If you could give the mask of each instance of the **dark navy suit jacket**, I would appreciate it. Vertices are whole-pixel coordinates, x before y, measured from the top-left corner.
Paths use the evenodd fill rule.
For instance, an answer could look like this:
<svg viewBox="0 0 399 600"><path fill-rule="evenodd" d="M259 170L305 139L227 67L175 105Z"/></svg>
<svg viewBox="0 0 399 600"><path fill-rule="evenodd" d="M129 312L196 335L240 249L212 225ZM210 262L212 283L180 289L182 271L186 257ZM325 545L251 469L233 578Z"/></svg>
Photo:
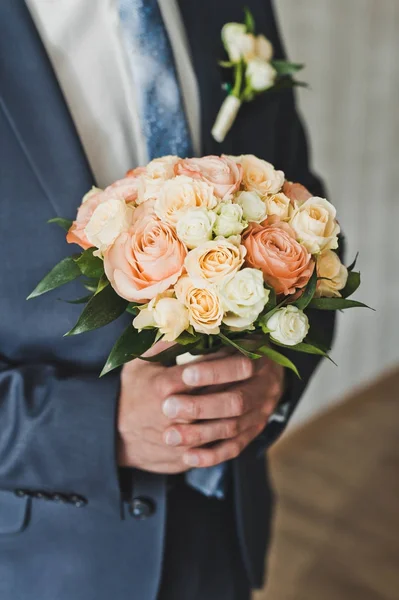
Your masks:
<svg viewBox="0 0 399 600"><path fill-rule="evenodd" d="M115 419L119 384L118 373L99 379L98 374L115 339L125 326L123 319L101 330L81 336L62 337L76 321L81 307L57 300L81 296L79 284L72 283L66 289L27 303L25 299L45 273L71 251L57 228L45 222L56 215L72 219L81 196L93 185L93 176L47 56L23 0L2 0L0 4L0 503L0 598L53 600L63 598L108 600L134 589L139 600L154 599L160 575L165 517L166 477L137 471L133 471L133 495L152 499L157 509L149 519L137 520L129 516L128 505L122 498L115 455L116 437ZM270 161L285 172L288 179L300 181L316 195L323 195L321 184L310 172L304 130L297 113L292 92L265 94L242 108L233 129L221 146L210 135L214 118L224 96L217 62L221 55L220 30L226 21L242 21L243 2L236 0L180 0L180 6L187 32L200 91L202 112L202 154L232 154L253 153ZM272 503L263 457L258 457L255 443L231 464L235 497L238 532L244 560L252 586L262 585L264 556L269 536ZM254 14L258 30L271 39L277 58L284 55L270 0L245 0ZM291 414L317 364L318 357L295 355L303 380L292 380L284 398ZM286 423L272 423L265 432L266 446L279 436ZM328 339L332 338L333 318L323 313L322 326ZM62 560L57 558L62 546Z"/></svg>

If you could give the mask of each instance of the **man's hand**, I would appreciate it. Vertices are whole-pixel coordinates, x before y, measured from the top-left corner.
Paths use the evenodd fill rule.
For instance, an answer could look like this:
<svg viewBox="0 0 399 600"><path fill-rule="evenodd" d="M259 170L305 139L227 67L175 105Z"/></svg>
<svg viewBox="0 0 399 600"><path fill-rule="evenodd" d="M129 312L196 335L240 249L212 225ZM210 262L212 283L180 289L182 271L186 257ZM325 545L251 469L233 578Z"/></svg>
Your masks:
<svg viewBox="0 0 399 600"><path fill-rule="evenodd" d="M252 361L239 354L222 357L211 357L206 361L184 366L166 367L137 360L127 364L122 371L118 421L119 441L119 464L160 473L176 473L183 472L194 466L211 466L235 457L262 431L282 392L282 368L267 360ZM212 447L201 447L211 443ZM154 352L159 352L159 347Z"/></svg>
<svg viewBox="0 0 399 600"><path fill-rule="evenodd" d="M239 355L234 355L234 359L240 361L240 374L245 373L245 377L238 378L232 362L227 358L222 360L199 363L187 366L183 372L183 380L192 387L218 386L214 392L211 387L208 393L200 395L176 394L167 398L163 404L163 412L172 420L182 419L189 422L180 424L175 423L164 432L165 441L185 448L183 462L191 467L206 467L215 465L238 456L244 449L265 427L269 417L274 410L283 392L283 368L268 359L253 361ZM211 447L201 447L210 443Z"/></svg>

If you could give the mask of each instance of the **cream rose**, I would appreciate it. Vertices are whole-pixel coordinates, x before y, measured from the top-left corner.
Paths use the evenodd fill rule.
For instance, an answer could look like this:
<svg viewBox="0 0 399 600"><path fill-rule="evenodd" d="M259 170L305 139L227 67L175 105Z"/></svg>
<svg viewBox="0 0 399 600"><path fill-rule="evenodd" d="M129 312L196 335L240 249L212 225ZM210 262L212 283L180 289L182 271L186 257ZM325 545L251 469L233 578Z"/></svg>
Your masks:
<svg viewBox="0 0 399 600"><path fill-rule="evenodd" d="M145 328L157 328L163 336L164 341L173 342L184 331L189 327L189 322L188 311L185 305L177 299L172 297L172 293L168 292L155 298L145 307L141 308L139 313L133 321L133 326L140 331Z"/></svg>
<svg viewBox="0 0 399 600"><path fill-rule="evenodd" d="M262 272L256 269L249 268L245 268L235 273L232 277L224 279L219 286L219 291L222 301L222 305L225 312L223 322L231 328L235 330L241 330L250 327L260 314L268 300L270 294L269 290L265 289L264 285Z"/></svg>
<svg viewBox="0 0 399 600"><path fill-rule="evenodd" d="M261 92L270 88L274 85L277 73L273 66L268 62L256 57L249 60L247 64L246 75L247 84L256 92Z"/></svg>
<svg viewBox="0 0 399 600"><path fill-rule="evenodd" d="M243 171L243 183L246 190L257 192L262 198L269 194L275 194L280 191L284 183L284 172L276 170L272 164L253 155L243 155L235 159L241 164Z"/></svg>
<svg viewBox="0 0 399 600"><path fill-rule="evenodd" d="M237 246L222 238L222 239L210 241L189 252L184 263L188 273L196 285L206 282L213 283L217 283L227 276L234 274L242 266L246 252L244 245Z"/></svg>
<svg viewBox="0 0 399 600"><path fill-rule="evenodd" d="M311 197L295 210L290 220L290 225L294 230L299 241L312 254L318 253L324 250L338 248L338 240L337 236L340 231L340 228L336 220L336 208L324 198L315 197Z"/></svg>
<svg viewBox="0 0 399 600"><path fill-rule="evenodd" d="M222 29L222 40L229 58L231 62L238 63L241 59L248 60L255 57L256 49L256 41L254 35L247 33L246 25L237 23L226 23Z"/></svg>
<svg viewBox="0 0 399 600"><path fill-rule="evenodd" d="M121 233L128 230L131 224L133 215L133 208L128 206L123 199L115 197L108 200L98 205L94 211L84 230L86 237L90 244L94 246L103 252L110 246Z"/></svg>
<svg viewBox="0 0 399 600"><path fill-rule="evenodd" d="M309 330L309 323L308 318L303 311L294 306L290 305L279 309L267 320L267 327L271 332L271 338L287 346L294 346L302 342L306 336Z"/></svg>
<svg viewBox="0 0 399 600"><path fill-rule="evenodd" d="M318 297L341 297L340 291L345 287L348 277L348 270L341 262L337 254L331 250L324 250L317 258L316 266L318 278L317 287L315 294Z"/></svg>
<svg viewBox="0 0 399 600"><path fill-rule="evenodd" d="M175 287L175 293L177 297L188 309L189 321L195 331L209 335L215 335L219 333L223 317L223 311L219 295L215 286L209 285L205 287L197 286L187 275L180 278Z"/></svg>
<svg viewBox="0 0 399 600"><path fill-rule="evenodd" d="M214 231L215 235L227 238L231 236L239 235L248 224L244 221L243 223L243 211L240 205L228 203L221 203L217 210L217 214L214 226Z"/></svg>
<svg viewBox="0 0 399 600"><path fill-rule="evenodd" d="M184 211L190 208L201 207L208 209L215 208L218 202L213 193L213 187L204 182L195 180L182 174L172 179L165 181L162 186L156 199L154 209L156 214L162 221L174 226L176 226Z"/></svg>
<svg viewBox="0 0 399 600"><path fill-rule="evenodd" d="M281 221L287 220L290 216L292 211L292 207L290 199L284 193L280 192L266 197L264 202L265 202L267 214L269 216L277 216Z"/></svg>
<svg viewBox="0 0 399 600"><path fill-rule="evenodd" d="M263 35L257 35L255 41L255 50L256 56L264 61L268 62L272 59L273 55L273 47L270 41Z"/></svg>
<svg viewBox="0 0 399 600"><path fill-rule="evenodd" d="M178 221L176 227L176 232L181 241L185 243L188 249L192 249L210 240L211 240L216 217L215 213L204 208L192 208L184 212Z"/></svg>
<svg viewBox="0 0 399 600"><path fill-rule="evenodd" d="M152 160L137 178L137 204L141 204L144 202L157 199L163 186L164 182L174 177L174 169L175 165L180 159L176 156L171 155Z"/></svg>
<svg viewBox="0 0 399 600"><path fill-rule="evenodd" d="M244 191L239 193L235 199L235 202L242 208L244 217L248 222L252 222L259 223L265 220L267 213L266 205L265 204L257 193L253 191Z"/></svg>

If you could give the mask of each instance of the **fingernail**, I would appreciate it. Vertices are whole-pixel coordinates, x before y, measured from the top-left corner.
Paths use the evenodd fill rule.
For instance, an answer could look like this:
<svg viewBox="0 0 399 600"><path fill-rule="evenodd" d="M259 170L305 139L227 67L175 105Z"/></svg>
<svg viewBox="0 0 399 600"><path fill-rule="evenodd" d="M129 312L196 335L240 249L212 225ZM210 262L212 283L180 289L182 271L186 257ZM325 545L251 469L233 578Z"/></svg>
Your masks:
<svg viewBox="0 0 399 600"><path fill-rule="evenodd" d="M178 414L180 409L181 409L181 402L175 397L168 397L164 402L162 406L162 410L164 415L167 417L171 418L175 418Z"/></svg>
<svg viewBox="0 0 399 600"><path fill-rule="evenodd" d="M183 382L187 385L195 385L198 383L199 379L199 374L198 369L197 369L193 367L188 367L190 368L186 368L183 372L182 377Z"/></svg>
<svg viewBox="0 0 399 600"><path fill-rule="evenodd" d="M168 431L167 430L165 437L165 441L167 445L176 446L181 443L182 439L181 435L176 429L172 429Z"/></svg>
<svg viewBox="0 0 399 600"><path fill-rule="evenodd" d="M199 462L199 460L198 456L190 454L185 454L183 457L183 462L189 466L195 467L198 466Z"/></svg>

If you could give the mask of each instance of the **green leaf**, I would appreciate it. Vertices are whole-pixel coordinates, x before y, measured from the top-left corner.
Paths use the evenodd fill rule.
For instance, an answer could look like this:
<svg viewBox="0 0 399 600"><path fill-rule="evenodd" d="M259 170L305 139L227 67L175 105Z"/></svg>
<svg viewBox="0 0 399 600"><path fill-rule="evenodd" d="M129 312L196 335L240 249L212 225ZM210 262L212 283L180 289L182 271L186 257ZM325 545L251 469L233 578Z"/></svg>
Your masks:
<svg viewBox="0 0 399 600"><path fill-rule="evenodd" d="M198 343L202 340L202 336L198 334L191 334L187 331L183 331L180 335L176 340L177 343L183 345L190 345L194 343Z"/></svg>
<svg viewBox="0 0 399 600"><path fill-rule="evenodd" d="M271 60L271 64L276 71L279 76L283 76L292 75L296 73L304 68L304 64L295 63L284 60Z"/></svg>
<svg viewBox="0 0 399 600"><path fill-rule="evenodd" d="M98 294L110 284L109 281L106 276L104 272L97 284L97 286L95 290L95 294Z"/></svg>
<svg viewBox="0 0 399 600"><path fill-rule="evenodd" d="M138 307L141 306L140 304L132 302L130 302L127 307L125 311L134 316L136 316L138 313Z"/></svg>
<svg viewBox="0 0 399 600"><path fill-rule="evenodd" d="M359 254L359 252L357 252L357 253L354 260L347 268L348 272L351 272L355 268Z"/></svg>
<svg viewBox="0 0 399 600"><path fill-rule="evenodd" d="M27 298L27 300L34 298L59 287L75 279L81 275L81 271L76 265L73 257L67 257L58 263L39 283Z"/></svg>
<svg viewBox="0 0 399 600"><path fill-rule="evenodd" d="M232 68L234 65L234 63L230 61L222 61L222 60L218 62L219 66L221 66L223 68Z"/></svg>
<svg viewBox="0 0 399 600"><path fill-rule="evenodd" d="M176 364L176 358L180 355L185 353L194 350L198 343L198 341L191 344L185 345L177 344L153 356L147 357L140 356L139 359L149 362L156 363L160 363L166 366L172 366Z"/></svg>
<svg viewBox="0 0 399 600"><path fill-rule="evenodd" d="M100 378L114 369L138 357L152 346L155 340L156 330L144 330L139 333L134 327L130 324L119 338L113 347L100 375Z"/></svg>
<svg viewBox="0 0 399 600"><path fill-rule="evenodd" d="M244 11L245 15L244 19L244 23L246 27L248 33L254 34L255 32L255 21L252 13L248 7L244 7Z"/></svg>
<svg viewBox="0 0 399 600"><path fill-rule="evenodd" d="M301 310L304 310L309 304L313 298L316 290L317 282L317 272L315 267L312 275L307 285L305 290L299 298L293 304Z"/></svg>
<svg viewBox="0 0 399 600"><path fill-rule="evenodd" d="M357 290L360 285L361 281L360 273L359 272L351 271L352 272L348 272L348 279L346 284L343 290L340 292L343 298L346 298L350 296Z"/></svg>
<svg viewBox="0 0 399 600"><path fill-rule="evenodd" d="M101 278L104 273L104 269L103 262L99 257L93 256L93 252L97 249L95 248L89 248L82 253L75 261L81 271L82 274L90 278Z"/></svg>
<svg viewBox="0 0 399 600"><path fill-rule="evenodd" d="M111 286L108 285L101 291L93 296L84 309L79 318L76 324L69 332L65 334L66 336L79 334L105 326L115 320L125 312L128 301L118 296Z"/></svg>
<svg viewBox="0 0 399 600"><path fill-rule="evenodd" d="M275 350L269 346L265 345L258 348L258 352L282 366L291 370L300 378L301 378L296 366L287 357Z"/></svg>
<svg viewBox="0 0 399 600"><path fill-rule="evenodd" d="M277 302L276 293L274 289L275 288L265 286L269 291L270 292L268 301L264 308L263 312L267 313L274 309L276 306Z"/></svg>
<svg viewBox="0 0 399 600"><path fill-rule="evenodd" d="M278 342L271 338L272 343L275 345L286 348L288 350L298 351L299 352L309 354L322 356L328 359L332 362L337 366L335 362L331 358L325 350L318 346L312 343L308 342L303 342L298 344L294 346L287 346Z"/></svg>
<svg viewBox="0 0 399 600"><path fill-rule="evenodd" d="M367 308L374 310L368 306L360 302L343 298L318 298L312 300L309 305L309 308L320 310L344 310L344 309L360 307Z"/></svg>
<svg viewBox="0 0 399 600"><path fill-rule="evenodd" d="M71 304L84 304L88 302L92 297L92 294L73 300L66 300L59 298L58 300Z"/></svg>
<svg viewBox="0 0 399 600"><path fill-rule="evenodd" d="M220 332L218 336L221 339L225 346L226 345L231 346L247 357L251 359L257 359L261 358L261 355L251 351L247 350L242 346L238 343L232 340Z"/></svg>
<svg viewBox="0 0 399 600"><path fill-rule="evenodd" d="M63 218L57 217L51 219L47 221L47 223L52 224L56 224L66 231L67 232L68 232L73 222L72 220L65 219Z"/></svg>

